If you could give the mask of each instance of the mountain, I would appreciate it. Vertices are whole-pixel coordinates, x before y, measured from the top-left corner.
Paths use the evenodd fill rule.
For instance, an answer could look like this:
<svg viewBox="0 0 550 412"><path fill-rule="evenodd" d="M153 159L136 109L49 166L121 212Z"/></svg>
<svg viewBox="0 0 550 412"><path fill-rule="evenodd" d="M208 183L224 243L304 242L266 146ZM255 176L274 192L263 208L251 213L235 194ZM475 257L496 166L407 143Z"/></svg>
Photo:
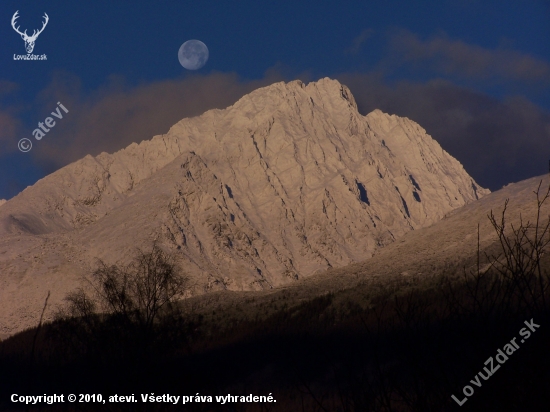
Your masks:
<svg viewBox="0 0 550 412"><path fill-rule="evenodd" d="M415 122L376 110L362 116L348 87L327 78L306 85L300 81L276 83L250 93L225 110L214 110L179 122L166 133L112 154L89 155L45 177L0 207L0 333L10 333L35 324L49 289L51 309L76 287L98 258L111 262L128 260L136 247L147 247L155 238L175 253L196 284L193 294L219 289L258 290L280 286L323 271L368 259L376 249L391 243L410 231L434 224L451 211L490 193L477 185L460 164Z"/></svg>

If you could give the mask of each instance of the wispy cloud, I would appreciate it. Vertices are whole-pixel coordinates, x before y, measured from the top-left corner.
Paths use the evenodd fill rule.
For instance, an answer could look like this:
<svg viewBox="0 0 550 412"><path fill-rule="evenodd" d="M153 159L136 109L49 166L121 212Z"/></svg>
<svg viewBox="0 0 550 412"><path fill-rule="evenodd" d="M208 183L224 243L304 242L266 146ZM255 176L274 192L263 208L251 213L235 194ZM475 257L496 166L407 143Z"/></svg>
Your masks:
<svg viewBox="0 0 550 412"><path fill-rule="evenodd" d="M21 122L18 118L19 109L14 105L8 105L4 102L19 89L18 84L4 80L0 80L0 155L14 150L14 148L9 146L15 141L16 137L22 126Z"/></svg>
<svg viewBox="0 0 550 412"><path fill-rule="evenodd" d="M423 40L416 34L406 30L396 30L389 35L389 45L394 55L400 62L412 65L422 69L430 69L440 73L475 79L483 80L500 78L502 80L523 82L546 87L550 86L550 63L534 56L514 50L501 47L492 49L473 44L469 44L461 40L454 40L443 34L433 36L428 39Z"/></svg>
<svg viewBox="0 0 550 412"><path fill-rule="evenodd" d="M21 128L21 122L8 111L0 110L0 154L7 153L17 149L16 143L16 139L18 132Z"/></svg>
<svg viewBox="0 0 550 412"><path fill-rule="evenodd" d="M361 32L358 36L354 38L352 43L350 47L346 48L344 51L345 54L349 54L354 55L359 53L364 43L373 35L374 31L375 30L368 28L370 29L365 29L361 31Z"/></svg>
<svg viewBox="0 0 550 412"><path fill-rule="evenodd" d="M4 80L0 80L0 99L2 99L11 94L19 89L19 87L16 83Z"/></svg>

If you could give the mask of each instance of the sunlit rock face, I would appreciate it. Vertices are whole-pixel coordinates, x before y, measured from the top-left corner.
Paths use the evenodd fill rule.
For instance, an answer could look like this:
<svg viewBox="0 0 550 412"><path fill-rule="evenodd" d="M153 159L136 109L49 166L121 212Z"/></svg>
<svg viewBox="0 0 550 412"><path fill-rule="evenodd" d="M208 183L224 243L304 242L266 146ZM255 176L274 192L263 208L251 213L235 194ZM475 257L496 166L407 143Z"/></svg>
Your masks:
<svg viewBox="0 0 550 412"><path fill-rule="evenodd" d="M448 212L490 193L477 185L460 164L415 122L376 110L364 116L360 114L349 88L328 77L306 85L300 81L276 83L250 93L225 110L211 110L200 116L181 120L164 135L133 145L113 154L90 155L49 175L0 207L0 319L7 319L4 332L32 324L40 312L47 290L52 290L51 302L58 302L79 283L79 276L90 270L96 257L112 262L127 260L136 246L148 246L154 238L177 255L183 268L194 278L196 294L215 289L250 290L278 286L321 271L369 258L375 249L392 242L409 231L435 223Z"/></svg>

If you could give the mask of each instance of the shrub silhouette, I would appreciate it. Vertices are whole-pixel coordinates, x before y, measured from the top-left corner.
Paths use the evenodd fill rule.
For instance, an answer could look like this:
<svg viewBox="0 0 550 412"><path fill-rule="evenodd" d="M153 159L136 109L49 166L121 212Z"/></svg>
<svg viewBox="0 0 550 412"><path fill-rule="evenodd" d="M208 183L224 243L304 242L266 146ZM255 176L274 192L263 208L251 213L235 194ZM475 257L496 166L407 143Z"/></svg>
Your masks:
<svg viewBox="0 0 550 412"><path fill-rule="evenodd" d="M134 260L129 265L108 265L103 261L99 259L99 267L92 273L92 283L99 299L100 306L109 313L130 323L136 323L144 330L150 330L157 321L175 308L174 304L177 298L182 296L187 289L188 279L180 274L174 262L173 256L167 254L155 243L149 253L139 249ZM84 297L77 296L70 300L74 309L80 310L84 316L93 309L93 303Z"/></svg>
<svg viewBox="0 0 550 412"><path fill-rule="evenodd" d="M65 299L67 305L59 311L51 332L57 336L56 340L66 342L62 349L65 358L71 353L78 357L82 355L91 356L94 362L107 366L111 362L131 362L137 358L146 355L152 362L155 354L168 355L170 349L175 349L182 341L182 336L189 326L184 320L176 303L188 289L188 278L184 276L176 264L173 256L163 251L158 244L153 243L151 250L138 249L134 258L129 264L109 264L99 259L97 266L89 278L91 294L82 289L69 293Z"/></svg>

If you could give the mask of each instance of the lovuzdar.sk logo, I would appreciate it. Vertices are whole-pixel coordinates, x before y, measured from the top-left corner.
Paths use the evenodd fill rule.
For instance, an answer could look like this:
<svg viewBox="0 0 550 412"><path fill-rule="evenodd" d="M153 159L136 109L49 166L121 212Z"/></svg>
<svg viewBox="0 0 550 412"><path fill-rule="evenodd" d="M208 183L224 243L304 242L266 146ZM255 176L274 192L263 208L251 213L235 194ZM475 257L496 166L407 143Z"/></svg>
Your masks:
<svg viewBox="0 0 550 412"><path fill-rule="evenodd" d="M45 12L43 18L45 19L42 26L41 30L34 30L32 35L27 35L27 29L23 32L20 31L19 26L16 27L16 21L19 17L17 10L12 17L11 24L13 28L21 37L24 40L27 53L27 55L18 55L14 54L14 60L47 60L47 56L45 54L39 55L32 54L35 46L35 41L45 28L49 20L48 16Z"/></svg>

